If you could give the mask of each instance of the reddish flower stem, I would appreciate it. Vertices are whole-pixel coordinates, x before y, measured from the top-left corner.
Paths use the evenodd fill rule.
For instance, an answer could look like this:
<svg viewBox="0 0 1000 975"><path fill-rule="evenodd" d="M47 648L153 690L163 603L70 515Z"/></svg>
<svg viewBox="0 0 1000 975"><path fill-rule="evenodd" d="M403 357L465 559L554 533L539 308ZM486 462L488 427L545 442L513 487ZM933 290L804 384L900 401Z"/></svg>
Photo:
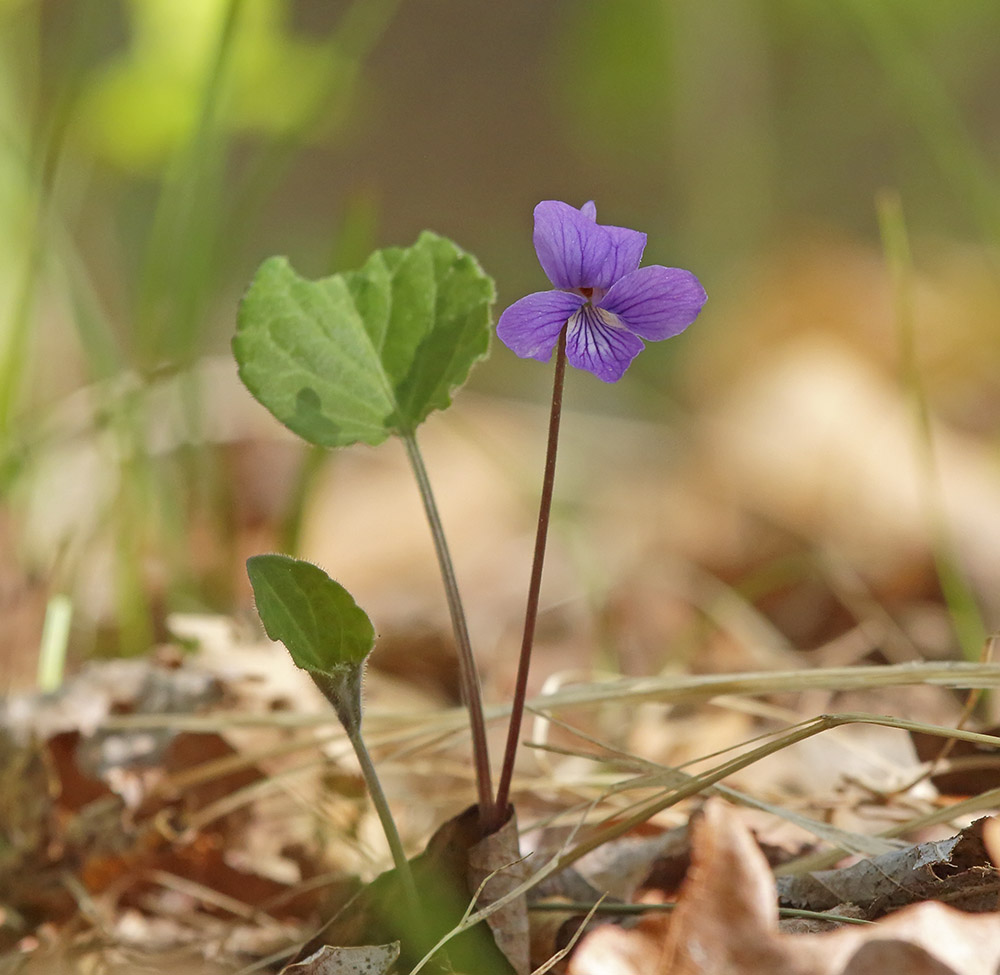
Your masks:
<svg viewBox="0 0 1000 975"><path fill-rule="evenodd" d="M494 810L502 822L507 818L510 789L526 697L528 675L538 612L541 580L551 508L566 364L566 329L562 328L557 345L552 400L549 424L547 449L536 534L534 553L528 593L523 636L507 739Z"/></svg>

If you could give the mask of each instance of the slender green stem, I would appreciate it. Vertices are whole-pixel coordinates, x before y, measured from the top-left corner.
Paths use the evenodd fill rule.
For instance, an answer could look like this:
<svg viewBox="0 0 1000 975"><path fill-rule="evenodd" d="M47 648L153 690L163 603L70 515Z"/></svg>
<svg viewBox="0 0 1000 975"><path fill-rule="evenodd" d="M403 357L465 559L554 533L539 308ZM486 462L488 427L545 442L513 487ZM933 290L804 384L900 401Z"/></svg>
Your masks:
<svg viewBox="0 0 1000 975"><path fill-rule="evenodd" d="M395 867L403 887L410 911L414 918L420 918L420 902L410 864L406 857L402 843L386 797L369 753L361 735L359 726L345 723L345 729L357 757L372 801L389 845Z"/></svg>
<svg viewBox="0 0 1000 975"><path fill-rule="evenodd" d="M506 745L495 807L499 816L504 816L508 806L510 788L526 697L528 676L538 610L541 580L552 501L566 363L566 328L560 334L557 348L547 447L534 552L525 617L525 622L517 676Z"/></svg>
<svg viewBox="0 0 1000 975"><path fill-rule="evenodd" d="M362 712L362 688L363 666L336 667L328 671L309 671L310 677L335 710L358 759L361 771L387 840L397 873L400 879L409 908L414 920L420 920L420 903L412 873L389 805L361 732Z"/></svg>
<svg viewBox="0 0 1000 975"><path fill-rule="evenodd" d="M402 436L417 483L430 527L445 588L458 655L460 683L464 702L468 710L471 730L478 797L479 819L484 831L492 831L500 826L493 801L491 774L487 743L480 681L472 651L468 628L455 574L441 521L425 466L414 433Z"/></svg>
<svg viewBox="0 0 1000 975"><path fill-rule="evenodd" d="M677 902L641 903L596 902L598 903L554 901L529 904L529 911L534 913L563 912L584 914L588 912L599 915L636 916L640 917L650 913L670 913L677 907ZM875 922L859 918L831 914L826 912L779 907L778 913L780 918L801 918L827 921L834 920L847 924L859 926L871 925Z"/></svg>

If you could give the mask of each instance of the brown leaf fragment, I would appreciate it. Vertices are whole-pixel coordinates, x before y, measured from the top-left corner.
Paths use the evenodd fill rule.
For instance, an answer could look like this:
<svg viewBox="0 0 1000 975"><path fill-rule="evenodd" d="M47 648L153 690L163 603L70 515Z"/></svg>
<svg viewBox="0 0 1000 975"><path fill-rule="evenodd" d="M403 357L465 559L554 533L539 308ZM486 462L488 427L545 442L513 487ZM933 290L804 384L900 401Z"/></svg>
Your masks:
<svg viewBox="0 0 1000 975"><path fill-rule="evenodd" d="M78 751L82 736L78 731L64 731L52 735L46 743L48 757L56 780L53 784L57 806L67 813L77 812L93 801L113 794L108 785L81 767L78 761Z"/></svg>
<svg viewBox="0 0 1000 975"><path fill-rule="evenodd" d="M752 837L721 801L709 800L692 828L691 864L673 915L647 915L632 932L606 925L582 939L568 970L569 975L593 975L613 971L628 975L707 975L718 973L782 973L779 949L766 934L777 931L777 906L770 869ZM623 968L612 968L607 958L619 951Z"/></svg>
<svg viewBox="0 0 1000 975"><path fill-rule="evenodd" d="M645 824L640 828L595 848L568 867L550 876L532 890L529 899L559 896L582 902L593 902L602 895L628 902L643 888L654 888L670 896L675 892L689 865L688 831L686 826L665 831ZM526 842L532 849L528 861L530 865L542 866L551 856L561 854L574 831L562 826L526 834Z"/></svg>
<svg viewBox="0 0 1000 975"><path fill-rule="evenodd" d="M886 975L886 971L897 972L906 972L912 975L956 975L955 969L933 958L922 948L912 943L893 939L868 941L860 947L848 963L841 975Z"/></svg>
<svg viewBox="0 0 1000 975"><path fill-rule="evenodd" d="M627 835L591 851L575 865L592 886L603 893L624 900L631 900L640 887L655 887L666 892L673 893L686 872L689 862L689 841L686 827L648 835Z"/></svg>
<svg viewBox="0 0 1000 975"><path fill-rule="evenodd" d="M799 948L803 957L822 955L825 950L832 957L845 958L843 968L832 969L839 975L859 975L876 972L880 975L995 975L1000 967L1000 916L993 914L966 914L935 901L908 907L878 923L862 927L842 928L829 934L786 939L791 947Z"/></svg>
<svg viewBox="0 0 1000 975"><path fill-rule="evenodd" d="M764 935L777 933L778 913L771 872L763 855L749 832L724 802L711 799L705 804L702 816L692 825L692 863L667 929L662 966L655 970L673 975L696 975L719 972L780 972L781 951L773 939Z"/></svg>
<svg viewBox="0 0 1000 975"><path fill-rule="evenodd" d="M198 811L264 779L264 772L255 765L239 761L239 752L220 735L213 733L180 732L173 736L162 756L162 769L172 780L182 782L181 799L186 810L191 813ZM212 774L203 776L194 773L213 767L209 763L216 764Z"/></svg>
<svg viewBox="0 0 1000 975"><path fill-rule="evenodd" d="M658 899L672 895L686 872L689 861L687 827L665 831L648 823L626 835L597 847L568 867L546 878L528 893L528 903L592 905L602 900L606 906L618 901L628 903L635 899L638 888L654 887L661 893ZM564 912L549 910L536 912L531 919L531 957L534 966L540 966L577 937L588 912L577 909ZM565 827L553 827L526 833L525 841L532 849L527 861L529 869L540 869L548 859L561 853L575 836L575 830ZM598 915L585 923L588 931L608 925L614 932L604 937L613 940L618 932L616 924Z"/></svg>
<svg viewBox="0 0 1000 975"><path fill-rule="evenodd" d="M540 903L546 905L547 909L533 911L530 924L530 958L533 971L543 965L561 949L569 944L573 934L579 927L581 920L581 913L577 910L558 911L550 908L564 902L557 898L550 898L539 902L535 900L534 905Z"/></svg>
<svg viewBox="0 0 1000 975"><path fill-rule="evenodd" d="M326 944L345 946L400 942L401 967L408 971L445 936L459 925L476 891L469 889L468 877L470 849L482 840L477 807L472 807L441 826L429 841L425 852L411 859L410 864L420 900L420 915L416 919L406 911L404 891L395 870L386 871L360 891L320 933ZM499 949L488 926L481 922L450 939L432 964L423 969L427 974L449 971L479 975L513 975L511 964ZM304 949L310 953L320 946L313 941Z"/></svg>
<svg viewBox="0 0 1000 975"><path fill-rule="evenodd" d="M400 953L400 946L397 941L389 944L352 947L339 947L323 946L303 961L290 964L282 969L280 975L388 975Z"/></svg>
<svg viewBox="0 0 1000 975"><path fill-rule="evenodd" d="M655 975L669 971L663 967L664 935L668 921L664 916L648 917L634 929L627 930L612 924L606 924L599 927L585 937L573 954L565 975Z"/></svg>
<svg viewBox="0 0 1000 975"><path fill-rule="evenodd" d="M968 914L934 901L911 905L877 923L861 926L846 926L826 933L794 935L778 931L776 900L767 864L738 815L719 799L710 799L692 830L692 867L672 917L648 917L633 931L604 927L583 938L568 969L569 975L757 975L996 975L1000 968L1000 913Z"/></svg>
<svg viewBox="0 0 1000 975"><path fill-rule="evenodd" d="M931 780L932 784L943 794L972 796L1000 786L1000 754L996 749L982 743L955 739L942 740L940 736L922 732L910 731L910 737L920 761L935 763ZM985 735L997 736L1000 732L1000 727L975 728Z"/></svg>
<svg viewBox="0 0 1000 975"><path fill-rule="evenodd" d="M516 814L512 812L510 816L499 830L486 836L470 848L468 860L468 887L474 892L485 883L476 907L485 907L504 896L528 878L528 868L520 853ZM527 901L526 895L521 895L488 917L487 921L497 945L507 958L517 975L527 975L530 971L530 946Z"/></svg>
<svg viewBox="0 0 1000 975"><path fill-rule="evenodd" d="M995 866L1000 863L1000 819L992 815L983 823L982 836L983 844L990 862ZM1000 898L994 908L1000 910Z"/></svg>
<svg viewBox="0 0 1000 975"><path fill-rule="evenodd" d="M864 918L871 920L908 904L931 900L943 900L958 908L971 911L987 911L995 909L1000 891L1000 880L983 843L983 829L986 819L981 819L946 840L924 843L864 860L836 870L817 871L800 876L781 877L776 881L781 906L820 911L828 910L839 904L853 904L862 908Z"/></svg>

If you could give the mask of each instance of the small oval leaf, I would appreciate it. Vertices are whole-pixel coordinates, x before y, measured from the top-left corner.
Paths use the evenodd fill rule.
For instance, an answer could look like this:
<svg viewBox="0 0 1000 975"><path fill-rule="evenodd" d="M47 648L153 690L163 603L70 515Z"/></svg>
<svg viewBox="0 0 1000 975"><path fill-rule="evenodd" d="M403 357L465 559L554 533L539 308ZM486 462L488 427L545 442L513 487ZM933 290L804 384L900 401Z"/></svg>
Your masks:
<svg viewBox="0 0 1000 975"><path fill-rule="evenodd" d="M247 562L247 570L254 591L258 613L270 638L285 645L297 666L313 673L329 674L345 669L355 670L361 667L374 645L375 633L370 619L344 587L330 578L322 569L308 562L277 554L252 556Z"/></svg>

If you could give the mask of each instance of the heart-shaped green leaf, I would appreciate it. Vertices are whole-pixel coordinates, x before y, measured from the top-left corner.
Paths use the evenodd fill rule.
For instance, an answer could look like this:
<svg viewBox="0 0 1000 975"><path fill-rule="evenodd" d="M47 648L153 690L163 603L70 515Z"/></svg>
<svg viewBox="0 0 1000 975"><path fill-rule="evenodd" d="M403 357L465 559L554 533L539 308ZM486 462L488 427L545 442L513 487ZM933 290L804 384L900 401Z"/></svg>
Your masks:
<svg viewBox="0 0 1000 975"><path fill-rule="evenodd" d="M298 276L283 257L270 258L260 266L241 304L233 346L241 378L253 395L288 427L310 443L330 447L360 442L376 445L392 434L409 435L434 410L449 406L452 392L465 381L473 364L488 352L494 284L474 259L448 240L425 231L413 246L376 251L360 270L311 281Z"/></svg>
<svg viewBox="0 0 1000 975"><path fill-rule="evenodd" d="M375 634L371 621L346 590L315 565L283 555L267 554L251 557L247 562L247 570L254 591L258 613L270 638L285 645L297 666L314 674L332 674L345 670L359 670L374 646Z"/></svg>

